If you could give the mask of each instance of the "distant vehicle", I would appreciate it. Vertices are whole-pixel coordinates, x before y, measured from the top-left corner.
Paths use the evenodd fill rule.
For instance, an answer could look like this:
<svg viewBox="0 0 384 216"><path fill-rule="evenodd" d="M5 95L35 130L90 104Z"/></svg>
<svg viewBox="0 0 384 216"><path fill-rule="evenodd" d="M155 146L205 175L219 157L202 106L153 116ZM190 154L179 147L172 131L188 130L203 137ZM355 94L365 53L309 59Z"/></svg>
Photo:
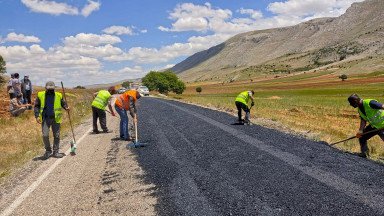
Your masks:
<svg viewBox="0 0 384 216"><path fill-rule="evenodd" d="M126 91L128 90L125 88L120 88L119 90L118 88L118 92L117 90L118 94L121 94L125 92Z"/></svg>
<svg viewBox="0 0 384 216"><path fill-rule="evenodd" d="M140 86L138 89L138 91L141 95L148 96L149 96L149 89L145 86Z"/></svg>
<svg viewBox="0 0 384 216"><path fill-rule="evenodd" d="M138 90L139 86L139 84L135 83L131 83L130 85L130 89L133 90Z"/></svg>

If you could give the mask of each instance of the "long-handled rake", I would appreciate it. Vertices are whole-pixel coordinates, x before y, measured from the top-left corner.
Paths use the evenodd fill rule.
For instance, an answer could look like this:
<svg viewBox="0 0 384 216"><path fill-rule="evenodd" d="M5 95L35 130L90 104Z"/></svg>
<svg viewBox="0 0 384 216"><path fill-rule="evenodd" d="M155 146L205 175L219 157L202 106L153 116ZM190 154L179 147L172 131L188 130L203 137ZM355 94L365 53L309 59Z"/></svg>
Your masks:
<svg viewBox="0 0 384 216"><path fill-rule="evenodd" d="M66 110L68 115L71 129L72 133L73 139L70 143L71 145L71 149L70 153L72 156L76 155L76 151L77 147L75 136L72 123L70 114L69 110ZM64 99L68 105L68 100L67 102L64 86L62 81L61 83L62 89L64 97Z"/></svg>
<svg viewBox="0 0 384 216"><path fill-rule="evenodd" d="M331 146L344 142L345 142L352 139L357 138L356 134L355 136L350 137L340 141L334 143L328 144ZM377 129L370 131L367 132L362 134L362 136L372 133L377 132L383 130L384 130L384 128L379 128L381 129Z"/></svg>

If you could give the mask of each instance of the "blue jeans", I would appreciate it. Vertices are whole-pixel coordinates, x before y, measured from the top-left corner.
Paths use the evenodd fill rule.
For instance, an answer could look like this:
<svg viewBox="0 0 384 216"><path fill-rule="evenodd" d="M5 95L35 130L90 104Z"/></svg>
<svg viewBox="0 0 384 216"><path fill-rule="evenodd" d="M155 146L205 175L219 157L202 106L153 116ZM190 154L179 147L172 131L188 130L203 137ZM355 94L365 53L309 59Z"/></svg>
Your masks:
<svg viewBox="0 0 384 216"><path fill-rule="evenodd" d="M130 137L128 131L128 118L127 111L123 109L122 109L115 105L115 108L120 117L120 137L125 139L129 139Z"/></svg>

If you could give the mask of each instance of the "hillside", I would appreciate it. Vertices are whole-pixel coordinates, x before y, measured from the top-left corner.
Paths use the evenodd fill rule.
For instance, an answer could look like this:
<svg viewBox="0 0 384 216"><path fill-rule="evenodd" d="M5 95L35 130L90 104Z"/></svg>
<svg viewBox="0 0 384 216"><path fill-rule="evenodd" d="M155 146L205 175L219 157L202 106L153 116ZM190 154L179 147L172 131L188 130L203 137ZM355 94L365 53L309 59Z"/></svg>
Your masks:
<svg viewBox="0 0 384 216"><path fill-rule="evenodd" d="M375 67L368 67L367 70L376 70L384 68L382 64L384 51L384 13L384 0L367 0L360 3L354 3L342 16L335 18L323 18L311 20L294 26L249 32L237 35L219 45L193 55L171 68L185 81L205 81L214 80L221 81L243 79L271 74L280 74L311 70L327 65L339 68L340 72L344 72L343 68L351 68L350 60L365 62L369 60Z"/></svg>

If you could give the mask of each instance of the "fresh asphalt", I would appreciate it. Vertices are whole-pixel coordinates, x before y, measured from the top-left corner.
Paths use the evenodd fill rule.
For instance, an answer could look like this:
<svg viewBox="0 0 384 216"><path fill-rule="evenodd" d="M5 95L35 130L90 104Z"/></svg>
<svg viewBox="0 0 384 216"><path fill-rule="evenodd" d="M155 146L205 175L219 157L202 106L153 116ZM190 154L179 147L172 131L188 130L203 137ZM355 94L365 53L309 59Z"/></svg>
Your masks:
<svg viewBox="0 0 384 216"><path fill-rule="evenodd" d="M247 126L231 125L237 118L228 114L174 101L146 97L139 100L139 142L146 143L145 147L134 149L138 161L145 173L142 178L146 184L154 184L156 189L153 193L158 199L155 209L157 215L384 215L384 166L375 162L339 151L322 142L317 142L255 125ZM257 113L257 106L252 110Z"/></svg>

